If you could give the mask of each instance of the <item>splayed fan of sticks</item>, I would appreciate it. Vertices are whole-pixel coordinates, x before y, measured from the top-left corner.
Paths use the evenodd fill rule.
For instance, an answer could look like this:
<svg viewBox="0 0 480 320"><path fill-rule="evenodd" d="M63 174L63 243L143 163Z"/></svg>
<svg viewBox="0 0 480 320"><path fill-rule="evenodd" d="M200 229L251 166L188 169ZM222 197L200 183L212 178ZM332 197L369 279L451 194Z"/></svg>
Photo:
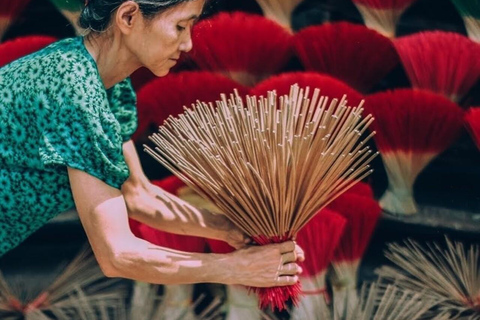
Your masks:
<svg viewBox="0 0 480 320"><path fill-rule="evenodd" d="M397 244L390 244L386 257L396 264L396 267L385 266L376 271L384 281L393 283L401 289L417 292L424 292L426 296L433 298L437 301L439 310L444 314L450 314L450 319L480 320L480 247L472 244L469 249L465 250L463 244L450 241L447 237L446 248L435 242L424 247L411 240L407 241L404 246Z"/></svg>
<svg viewBox="0 0 480 320"><path fill-rule="evenodd" d="M293 84L290 95L277 97L274 91L268 93L267 97L246 96L246 106L239 94L223 95L216 105L198 102L178 117L169 117L158 132L150 137L155 145L155 150L146 145L144 150L170 170L198 193L213 202L240 228L260 244L279 242L294 238L297 232L321 209L357 182L372 173L368 163L376 156L365 143L374 135L363 136L373 119L370 115L362 117L363 106L349 107L345 97L340 101L320 95L320 91L316 88L311 96L309 88L303 89ZM289 297L295 302L300 290L298 286L254 290L259 294L262 308L268 305L282 309Z"/></svg>

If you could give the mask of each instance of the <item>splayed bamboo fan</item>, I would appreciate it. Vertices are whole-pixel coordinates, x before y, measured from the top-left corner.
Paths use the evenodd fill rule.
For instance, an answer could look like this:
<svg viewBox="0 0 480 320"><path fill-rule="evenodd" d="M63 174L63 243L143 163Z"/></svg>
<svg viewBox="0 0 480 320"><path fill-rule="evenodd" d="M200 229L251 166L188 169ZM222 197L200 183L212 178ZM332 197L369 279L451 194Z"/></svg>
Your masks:
<svg viewBox="0 0 480 320"><path fill-rule="evenodd" d="M0 42L10 26L15 20L31 0L0 0Z"/></svg>
<svg viewBox="0 0 480 320"><path fill-rule="evenodd" d="M337 316L337 318L347 320L409 320L432 319L428 312L435 304L434 300L425 296L421 291L416 291L402 290L393 285L389 285L385 286L379 283L374 283L369 285L363 285L360 294L360 301L350 314Z"/></svg>
<svg viewBox="0 0 480 320"><path fill-rule="evenodd" d="M242 230L261 244L284 241L291 238L321 209L351 186L372 172L368 164L376 155L364 145L374 134L359 142L361 136L374 119L369 115L362 117L363 107L347 107L345 102L320 96L318 88L310 97L310 90L293 86L290 95L277 98L275 92L270 92L266 98L246 97L246 106L238 95L223 96L214 109L213 105L199 102L194 108L185 110L178 118L171 117L150 138L156 146L155 150L145 145L146 151L201 195L212 201ZM259 293L262 306L271 303L273 307L283 308L286 300L291 296L296 302L299 286L254 290Z"/></svg>
<svg viewBox="0 0 480 320"><path fill-rule="evenodd" d="M455 6L462 17L469 38L476 42L480 42L480 2L477 0L451 0Z"/></svg>
<svg viewBox="0 0 480 320"><path fill-rule="evenodd" d="M479 245L473 245L466 251L462 243L453 242L446 238L446 246L437 243L429 244L425 247L412 240L406 241L404 246L397 244L390 244L386 256L397 266L393 267L385 266L376 272L384 279L394 283L402 289L417 292L423 292L438 302L440 309L454 313L461 319L480 319L480 249Z"/></svg>
<svg viewBox="0 0 480 320"><path fill-rule="evenodd" d="M472 138L476 144L478 149L480 150L480 107L472 107L465 113L465 117L464 118L465 124Z"/></svg>
<svg viewBox="0 0 480 320"><path fill-rule="evenodd" d="M123 299L126 293L123 286L116 285L118 280L106 279L99 267L95 258L89 246L86 246L65 269L62 273L49 287L38 294L31 292L29 286L24 283L22 278L20 283L10 286L0 272L0 319L4 319L10 316L14 319L22 319L29 314L32 319L49 319L46 315L68 303L72 296L76 295L81 291L86 293L89 297L90 301L103 299L105 301ZM32 318L32 314L37 316Z"/></svg>
<svg viewBox="0 0 480 320"><path fill-rule="evenodd" d="M369 29L362 25L345 22L339 22L326 24L319 26L311 26L300 31L293 37L294 48L305 69L328 74L344 82L355 89L365 93L370 91L377 84L399 63L399 57L391 40L374 31Z"/></svg>
<svg viewBox="0 0 480 320"><path fill-rule="evenodd" d="M276 22L281 25L289 31L292 32L292 22L291 24L292 17L291 17L294 10L303 0L287 0L289 1L281 0L257 0L257 2L261 8L264 14L264 16Z"/></svg>
<svg viewBox="0 0 480 320"><path fill-rule="evenodd" d="M366 26L390 38L394 38L396 31L396 27L401 16L404 12L415 0L352 0L361 14L364 20Z"/></svg>
<svg viewBox="0 0 480 320"><path fill-rule="evenodd" d="M427 32L422 32L411 35L398 38L393 41L409 79L414 88L425 89L444 95L452 101L459 102L464 97L480 78L480 61L478 58L480 54L480 45L474 42L468 38L458 33L438 31L431 31Z"/></svg>

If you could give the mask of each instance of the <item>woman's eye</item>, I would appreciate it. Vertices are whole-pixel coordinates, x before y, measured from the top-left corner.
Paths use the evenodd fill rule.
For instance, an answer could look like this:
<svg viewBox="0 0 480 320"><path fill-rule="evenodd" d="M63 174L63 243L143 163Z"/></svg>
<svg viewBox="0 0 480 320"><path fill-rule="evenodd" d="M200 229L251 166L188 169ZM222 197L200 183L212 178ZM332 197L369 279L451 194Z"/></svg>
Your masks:
<svg viewBox="0 0 480 320"><path fill-rule="evenodd" d="M177 25L177 30L180 31L184 31L186 28L179 25Z"/></svg>

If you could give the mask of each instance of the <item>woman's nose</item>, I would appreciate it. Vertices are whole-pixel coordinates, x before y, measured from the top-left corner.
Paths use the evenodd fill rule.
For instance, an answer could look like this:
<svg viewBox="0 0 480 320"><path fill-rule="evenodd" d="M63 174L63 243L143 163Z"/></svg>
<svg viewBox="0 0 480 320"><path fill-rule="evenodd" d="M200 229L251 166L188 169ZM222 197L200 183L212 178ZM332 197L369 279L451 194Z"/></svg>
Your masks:
<svg viewBox="0 0 480 320"><path fill-rule="evenodd" d="M193 46L191 34L191 32L189 31L185 38L180 44L179 50L183 52L187 52L191 51L191 50Z"/></svg>

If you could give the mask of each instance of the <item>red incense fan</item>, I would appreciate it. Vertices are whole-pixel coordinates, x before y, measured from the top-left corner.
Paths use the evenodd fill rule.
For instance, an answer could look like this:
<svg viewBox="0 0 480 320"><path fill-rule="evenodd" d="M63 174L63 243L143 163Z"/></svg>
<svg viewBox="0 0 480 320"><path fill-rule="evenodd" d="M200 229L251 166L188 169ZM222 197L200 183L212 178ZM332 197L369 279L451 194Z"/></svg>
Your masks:
<svg viewBox="0 0 480 320"><path fill-rule="evenodd" d="M194 62L202 69L221 73L245 86L252 86L278 72L284 67L292 55L291 42L292 36L283 28L274 22L262 16L237 12L232 13L221 13L211 18L199 22L194 28L193 48L189 55Z"/></svg>
<svg viewBox="0 0 480 320"><path fill-rule="evenodd" d="M455 102L459 102L475 84L480 77L480 45L465 36L451 32L434 31L419 33L399 38L394 41L395 46L398 52L406 72L414 88L426 89L443 95Z"/></svg>
<svg viewBox="0 0 480 320"><path fill-rule="evenodd" d="M175 116L184 111L184 106L189 107L198 100L207 101L214 100L223 92L232 92L235 88L243 96L249 93L249 89L221 75L208 72L192 71L188 71L168 75L165 77L157 78L146 85L139 91L137 96L138 122L139 122L137 130L133 137L134 140L138 140L142 135L148 134L147 130L152 125L161 125L170 116Z"/></svg>
<svg viewBox="0 0 480 320"><path fill-rule="evenodd" d="M319 88L321 94L332 98L341 99L345 94L349 104L354 105L360 104L364 97L358 92L341 81L330 76L313 72L293 72L291 73L284 73L265 80L254 87L251 91L251 95L262 96L266 96L267 92L270 91L275 90L278 95L282 95L289 94L292 85L297 84L301 87Z"/></svg>
<svg viewBox="0 0 480 320"><path fill-rule="evenodd" d="M366 93L383 78L399 63L399 59L391 40L374 31L363 26L345 22L340 22L305 28L294 35L294 48L299 58L306 69L328 74L343 81L357 90Z"/></svg>

